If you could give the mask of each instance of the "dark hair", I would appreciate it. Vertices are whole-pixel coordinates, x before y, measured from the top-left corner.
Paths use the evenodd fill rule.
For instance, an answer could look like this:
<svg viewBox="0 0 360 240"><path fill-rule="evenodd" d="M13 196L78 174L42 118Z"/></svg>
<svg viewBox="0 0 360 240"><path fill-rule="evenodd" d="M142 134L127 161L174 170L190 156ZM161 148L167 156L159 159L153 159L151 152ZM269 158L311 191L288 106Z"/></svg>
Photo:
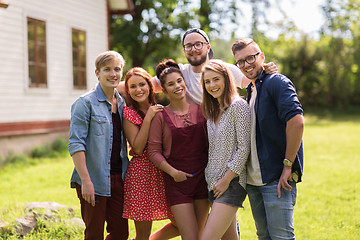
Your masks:
<svg viewBox="0 0 360 240"><path fill-rule="evenodd" d="M162 88L165 89L164 84L165 84L166 76L171 73L176 72L180 74L183 78L183 76L177 63L172 59L165 59L159 63L156 67L156 75L157 77L160 81Z"/></svg>
<svg viewBox="0 0 360 240"><path fill-rule="evenodd" d="M224 110L230 106L234 98L238 93L236 90L231 73L225 65L223 61L216 59L209 61L204 67L202 71L201 80L203 91L203 97L201 107L205 118L215 121L218 117L220 113L220 110ZM223 98L221 103L211 95L207 91L205 87L204 76L204 72L209 70L221 74L224 78L224 90L222 94Z"/></svg>
<svg viewBox="0 0 360 240"><path fill-rule="evenodd" d="M127 72L125 76L125 90L127 94L127 102L129 106L130 106L143 118L145 117L145 113L142 112L139 108L138 102L131 98L129 91L129 89L128 82L131 77L136 75L141 77L144 78L149 86L149 91L148 102L152 105L156 104L155 99L154 87L151 80L151 76L145 69L138 67L134 67Z"/></svg>
<svg viewBox="0 0 360 240"><path fill-rule="evenodd" d="M232 46L232 51L235 56L235 51L239 51L252 44L258 45L257 44L253 39L249 38L242 38L244 39L240 39L235 42Z"/></svg>

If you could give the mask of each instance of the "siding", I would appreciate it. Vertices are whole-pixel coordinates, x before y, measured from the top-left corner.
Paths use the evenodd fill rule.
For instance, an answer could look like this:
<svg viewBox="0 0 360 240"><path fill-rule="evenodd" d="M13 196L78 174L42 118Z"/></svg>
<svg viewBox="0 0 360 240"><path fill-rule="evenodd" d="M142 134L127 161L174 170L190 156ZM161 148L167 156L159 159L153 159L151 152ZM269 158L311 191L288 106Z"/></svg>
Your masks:
<svg viewBox="0 0 360 240"><path fill-rule="evenodd" d="M94 61L97 55L107 49L107 17L106 0L64 0L60 1L56 0L17 0L11 1L7 9L0 9L0 123L13 122L42 121L65 120L70 119L70 107L74 100L86 91L73 90L72 83L72 64L71 27L86 31L87 41L87 66L88 88L91 89L97 82L94 72ZM27 36L27 17L38 19L46 22L47 42L47 81L48 85L47 89L28 88Z"/></svg>

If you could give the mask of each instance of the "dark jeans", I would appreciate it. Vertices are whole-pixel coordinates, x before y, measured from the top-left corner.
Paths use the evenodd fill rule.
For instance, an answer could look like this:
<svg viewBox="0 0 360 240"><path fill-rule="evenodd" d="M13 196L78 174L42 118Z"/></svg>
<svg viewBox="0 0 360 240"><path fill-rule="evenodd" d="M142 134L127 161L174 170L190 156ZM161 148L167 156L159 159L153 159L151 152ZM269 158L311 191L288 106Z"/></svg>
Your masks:
<svg viewBox="0 0 360 240"><path fill-rule="evenodd" d="M107 240L126 240L129 234L128 229L128 220L123 218L122 217L124 198L123 183L121 177L121 173L117 175L111 175L111 197L100 196L96 195L96 204L94 207L82 198L81 190L81 186L78 184L76 184L76 189L78 197L80 201L81 207L81 215L86 227L85 232L85 240L104 240L104 228L105 220L107 223L107 227L106 229L108 233Z"/></svg>

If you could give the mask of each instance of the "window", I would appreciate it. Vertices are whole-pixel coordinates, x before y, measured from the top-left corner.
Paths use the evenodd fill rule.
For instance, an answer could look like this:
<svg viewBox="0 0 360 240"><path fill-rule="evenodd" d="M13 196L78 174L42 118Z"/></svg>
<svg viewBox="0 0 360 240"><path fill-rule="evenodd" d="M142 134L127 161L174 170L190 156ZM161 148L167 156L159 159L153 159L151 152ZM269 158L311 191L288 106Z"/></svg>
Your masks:
<svg viewBox="0 0 360 240"><path fill-rule="evenodd" d="M29 81L29 86L32 87L47 88L47 75L46 52L46 26L44 21L37 20L32 18L27 18L28 36L28 47Z"/></svg>
<svg viewBox="0 0 360 240"><path fill-rule="evenodd" d="M78 30L76 29L72 29L72 46L73 68L73 83L74 89L86 89L87 85L86 82L86 35L85 31Z"/></svg>

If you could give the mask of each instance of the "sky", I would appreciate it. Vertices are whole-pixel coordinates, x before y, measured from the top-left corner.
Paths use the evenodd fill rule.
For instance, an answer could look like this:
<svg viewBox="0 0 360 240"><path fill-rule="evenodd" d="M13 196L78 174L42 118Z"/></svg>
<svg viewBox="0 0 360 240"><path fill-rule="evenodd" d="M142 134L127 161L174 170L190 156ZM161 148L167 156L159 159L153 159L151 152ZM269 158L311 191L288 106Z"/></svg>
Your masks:
<svg viewBox="0 0 360 240"><path fill-rule="evenodd" d="M296 26L302 31L314 37L315 39L318 38L318 34L316 33L325 22L325 19L319 6L324 3L325 0L292 0L294 1L286 0L282 0L282 7L287 14L289 18L293 20ZM282 21L278 11L271 11L268 17L271 21ZM235 34L239 37L243 37L249 34L250 29L246 27L238 30ZM275 36L277 35L275 31L270 33L265 31L267 36ZM249 21L251 21L249 17Z"/></svg>

